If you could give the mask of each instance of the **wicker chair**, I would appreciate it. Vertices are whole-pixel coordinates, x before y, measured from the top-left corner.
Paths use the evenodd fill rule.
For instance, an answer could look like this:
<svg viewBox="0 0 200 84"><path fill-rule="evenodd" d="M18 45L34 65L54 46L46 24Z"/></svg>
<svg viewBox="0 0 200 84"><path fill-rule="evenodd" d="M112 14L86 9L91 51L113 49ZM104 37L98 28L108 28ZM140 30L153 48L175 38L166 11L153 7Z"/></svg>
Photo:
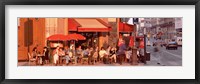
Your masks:
<svg viewBox="0 0 200 84"><path fill-rule="evenodd" d="M29 53L28 52L29 62L28 64L31 65L31 62L34 62L36 66L37 64L37 59L36 58L32 58L34 57Z"/></svg>

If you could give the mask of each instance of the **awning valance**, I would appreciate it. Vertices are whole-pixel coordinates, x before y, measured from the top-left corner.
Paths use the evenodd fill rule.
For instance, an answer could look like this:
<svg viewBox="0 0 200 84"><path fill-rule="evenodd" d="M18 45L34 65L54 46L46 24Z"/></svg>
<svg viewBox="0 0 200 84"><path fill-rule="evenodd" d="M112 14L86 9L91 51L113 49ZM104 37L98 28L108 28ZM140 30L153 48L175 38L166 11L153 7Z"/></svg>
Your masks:
<svg viewBox="0 0 200 84"><path fill-rule="evenodd" d="M77 28L81 26L80 24L73 19L72 18L68 18L68 30L71 31L77 31Z"/></svg>
<svg viewBox="0 0 200 84"><path fill-rule="evenodd" d="M135 25L131 25L126 23L120 22L119 23L119 32L133 32L135 28Z"/></svg>
<svg viewBox="0 0 200 84"><path fill-rule="evenodd" d="M111 30L111 28L107 23L100 19L94 18L72 18L74 19L70 18L71 21L72 19L71 23L69 21L69 24L72 24L70 25L69 26L69 32L70 30L74 30L80 32L107 32Z"/></svg>

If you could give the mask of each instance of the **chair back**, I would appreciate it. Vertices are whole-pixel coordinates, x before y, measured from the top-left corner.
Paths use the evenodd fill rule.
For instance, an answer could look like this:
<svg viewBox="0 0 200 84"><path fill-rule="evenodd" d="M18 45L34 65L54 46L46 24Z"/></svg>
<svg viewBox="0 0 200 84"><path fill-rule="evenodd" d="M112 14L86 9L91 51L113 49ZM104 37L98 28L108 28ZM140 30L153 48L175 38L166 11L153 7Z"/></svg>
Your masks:
<svg viewBox="0 0 200 84"><path fill-rule="evenodd" d="M30 53L28 53L28 54L29 59L28 57L29 61L32 57Z"/></svg>

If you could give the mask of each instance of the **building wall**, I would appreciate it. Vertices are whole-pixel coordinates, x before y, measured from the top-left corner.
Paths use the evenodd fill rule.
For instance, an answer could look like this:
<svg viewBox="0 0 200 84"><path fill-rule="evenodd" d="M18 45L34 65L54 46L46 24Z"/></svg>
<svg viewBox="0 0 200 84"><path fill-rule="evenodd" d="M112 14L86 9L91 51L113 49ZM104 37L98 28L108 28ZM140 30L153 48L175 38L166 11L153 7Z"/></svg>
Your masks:
<svg viewBox="0 0 200 84"><path fill-rule="evenodd" d="M32 49L36 46L38 46L38 51L41 52L42 52L42 50L45 45L45 19L43 18L29 18L29 22L30 20L31 22L27 24L28 18L21 18L19 19L20 23L20 26L18 28L18 60L28 60L28 50L31 54L32 53ZM27 36L28 34L28 38Z"/></svg>
<svg viewBox="0 0 200 84"><path fill-rule="evenodd" d="M175 29L183 28L182 27L182 18L175 18Z"/></svg>
<svg viewBox="0 0 200 84"><path fill-rule="evenodd" d="M101 18L102 20L109 24L110 24L110 25L112 28L113 29L109 32L100 32L99 35L99 48L104 47L106 46L104 45L109 45L114 46L116 43L117 45L116 40L118 35L117 30L118 32L117 22L117 18Z"/></svg>
<svg viewBox="0 0 200 84"><path fill-rule="evenodd" d="M46 33L46 38L52 35L57 34L57 26L58 28L57 22L57 18L45 18L46 23L45 21Z"/></svg>
<svg viewBox="0 0 200 84"><path fill-rule="evenodd" d="M59 34L65 34L65 19L63 18L58 18L57 21L58 26L57 27L58 31L56 32Z"/></svg>
<svg viewBox="0 0 200 84"><path fill-rule="evenodd" d="M45 18L46 23L45 24L46 29L45 32L46 30L45 37L47 38L52 35L57 34L69 35L68 34L68 18ZM45 43L47 44L47 39L45 39Z"/></svg>

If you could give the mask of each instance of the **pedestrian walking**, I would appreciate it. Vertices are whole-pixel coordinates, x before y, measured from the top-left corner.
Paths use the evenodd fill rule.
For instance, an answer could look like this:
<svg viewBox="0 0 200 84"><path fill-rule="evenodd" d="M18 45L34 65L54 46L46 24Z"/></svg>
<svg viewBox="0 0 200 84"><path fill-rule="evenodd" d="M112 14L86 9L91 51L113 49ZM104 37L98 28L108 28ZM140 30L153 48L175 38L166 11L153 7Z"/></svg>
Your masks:
<svg viewBox="0 0 200 84"><path fill-rule="evenodd" d="M160 46L161 48L160 43L156 42L156 46L154 47L154 51L157 57L157 64L160 65L161 65L161 62L162 52L160 48Z"/></svg>
<svg viewBox="0 0 200 84"><path fill-rule="evenodd" d="M122 65L122 61L125 56L126 44L125 46L124 39L121 44L120 43L118 53L119 57L119 61L120 65Z"/></svg>

